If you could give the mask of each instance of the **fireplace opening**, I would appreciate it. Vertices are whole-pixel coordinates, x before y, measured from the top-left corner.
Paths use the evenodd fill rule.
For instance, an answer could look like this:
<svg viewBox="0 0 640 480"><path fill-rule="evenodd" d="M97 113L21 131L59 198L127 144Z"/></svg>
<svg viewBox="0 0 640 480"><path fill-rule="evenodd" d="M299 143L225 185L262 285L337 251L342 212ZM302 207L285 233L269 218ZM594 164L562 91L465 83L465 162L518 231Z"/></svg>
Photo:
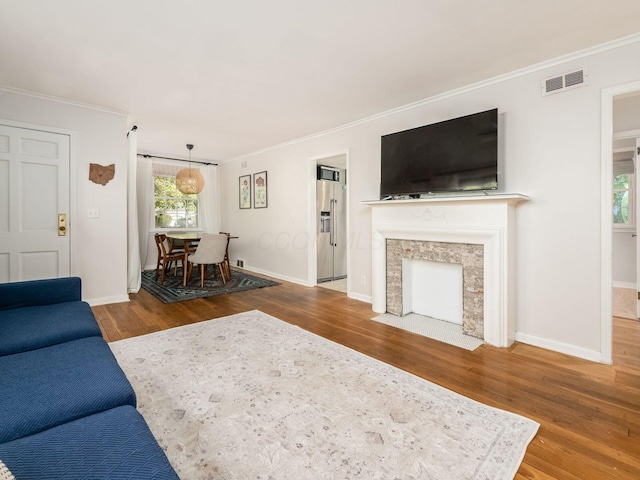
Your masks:
<svg viewBox="0 0 640 480"><path fill-rule="evenodd" d="M403 303L402 316L414 313L460 325L463 325L463 264L440 262L407 258L402 258L402 297Z"/></svg>

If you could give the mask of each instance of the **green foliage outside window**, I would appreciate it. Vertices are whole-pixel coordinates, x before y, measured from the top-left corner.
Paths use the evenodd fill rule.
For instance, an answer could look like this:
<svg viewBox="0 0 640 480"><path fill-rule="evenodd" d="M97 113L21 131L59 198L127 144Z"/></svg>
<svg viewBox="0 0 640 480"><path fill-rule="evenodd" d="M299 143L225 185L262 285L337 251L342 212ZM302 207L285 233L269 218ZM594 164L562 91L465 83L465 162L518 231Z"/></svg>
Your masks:
<svg viewBox="0 0 640 480"><path fill-rule="evenodd" d="M626 225L633 222L631 216L632 209L630 203L630 183L631 181L630 174L619 174L614 177L614 197L613 206L614 224L619 224Z"/></svg>
<svg viewBox="0 0 640 480"><path fill-rule="evenodd" d="M175 184L175 177L171 176L154 176L155 225L156 228L198 228L198 202L196 194L184 194L178 190Z"/></svg>

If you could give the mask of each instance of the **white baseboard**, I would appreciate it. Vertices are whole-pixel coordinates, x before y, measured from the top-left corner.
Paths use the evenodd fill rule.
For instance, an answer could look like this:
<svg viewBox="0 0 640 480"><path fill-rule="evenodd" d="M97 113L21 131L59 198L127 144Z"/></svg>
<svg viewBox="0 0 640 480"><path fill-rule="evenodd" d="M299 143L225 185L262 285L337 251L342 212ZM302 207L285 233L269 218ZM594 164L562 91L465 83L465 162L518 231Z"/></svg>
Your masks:
<svg viewBox="0 0 640 480"><path fill-rule="evenodd" d="M245 266L244 268L237 267L232 265L235 269L244 270L265 275L292 283L307 287L314 287L318 284L311 284L307 281L302 280L282 275L272 272L254 268ZM347 295L350 298L367 303L372 304L372 297L351 292L348 292Z"/></svg>
<svg viewBox="0 0 640 480"><path fill-rule="evenodd" d="M602 363L608 363L603 361L601 352L582 348L572 345L518 332L516 332L515 339L516 341L538 347L595 362Z"/></svg>
<svg viewBox="0 0 640 480"><path fill-rule="evenodd" d="M364 295L351 292L346 295L350 298L361 301L367 303L372 304L372 296Z"/></svg>
<svg viewBox="0 0 640 480"><path fill-rule="evenodd" d="M83 299L91 306L105 305L107 304L118 303L129 302L130 300L128 295L124 295L122 296L118 296L106 297L90 299Z"/></svg>
<svg viewBox="0 0 640 480"><path fill-rule="evenodd" d="M613 281L613 287L616 288L620 288L631 289L636 290L637 286L637 284L632 282Z"/></svg>
<svg viewBox="0 0 640 480"><path fill-rule="evenodd" d="M302 280L273 272L255 268L248 266L242 267L242 268L232 264L231 266L235 269L261 274L281 280L307 287L313 287L317 285L312 285L307 281ZM353 293L349 293L347 297L371 304L372 302L372 297L370 296ZM155 265L144 266L144 270L155 270Z"/></svg>
<svg viewBox="0 0 640 480"><path fill-rule="evenodd" d="M232 264L231 266L235 269L248 271L272 277L281 280L300 285L310 287L313 285L309 285L307 281L287 276L264 270L246 266L242 268L236 266Z"/></svg>

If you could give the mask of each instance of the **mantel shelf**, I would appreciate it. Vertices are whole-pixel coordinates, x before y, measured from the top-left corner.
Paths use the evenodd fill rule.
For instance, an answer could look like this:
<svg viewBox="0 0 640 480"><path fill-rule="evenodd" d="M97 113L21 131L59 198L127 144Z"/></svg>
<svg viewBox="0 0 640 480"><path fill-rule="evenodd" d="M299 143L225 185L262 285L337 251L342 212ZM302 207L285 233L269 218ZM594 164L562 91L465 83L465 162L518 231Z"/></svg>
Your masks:
<svg viewBox="0 0 640 480"><path fill-rule="evenodd" d="M495 193L487 195L466 195L436 196L425 198L394 200L381 200L363 201L362 204L374 206L430 203L440 203L444 202L453 203L462 203L466 202L470 203L481 202L494 202L515 204L531 200L528 196L522 194L512 193Z"/></svg>

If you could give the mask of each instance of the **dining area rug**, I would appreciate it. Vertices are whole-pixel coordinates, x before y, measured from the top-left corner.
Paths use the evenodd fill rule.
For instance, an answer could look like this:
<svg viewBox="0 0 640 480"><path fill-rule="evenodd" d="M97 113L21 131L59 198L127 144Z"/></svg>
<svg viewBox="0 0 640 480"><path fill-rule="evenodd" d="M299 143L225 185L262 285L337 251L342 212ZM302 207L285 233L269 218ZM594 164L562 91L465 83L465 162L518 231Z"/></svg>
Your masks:
<svg viewBox="0 0 640 480"><path fill-rule="evenodd" d="M511 480L515 477L527 447L540 426L533 420L473 400L264 313L256 310L110 343L111 348L136 392L139 410L180 477L189 480L300 479L327 480L344 479L381 480L391 479L452 480Z"/></svg>
<svg viewBox="0 0 640 480"><path fill-rule="evenodd" d="M214 279L210 271L205 278L204 287L200 287L200 276L196 270L187 285L183 286L183 278L180 272L175 276L168 272L165 277L164 283L160 283L160 274L156 280L155 270L142 271L141 287L166 304L220 295L279 285L280 283L251 275L247 273L232 269L230 278L224 285L219 274Z"/></svg>

